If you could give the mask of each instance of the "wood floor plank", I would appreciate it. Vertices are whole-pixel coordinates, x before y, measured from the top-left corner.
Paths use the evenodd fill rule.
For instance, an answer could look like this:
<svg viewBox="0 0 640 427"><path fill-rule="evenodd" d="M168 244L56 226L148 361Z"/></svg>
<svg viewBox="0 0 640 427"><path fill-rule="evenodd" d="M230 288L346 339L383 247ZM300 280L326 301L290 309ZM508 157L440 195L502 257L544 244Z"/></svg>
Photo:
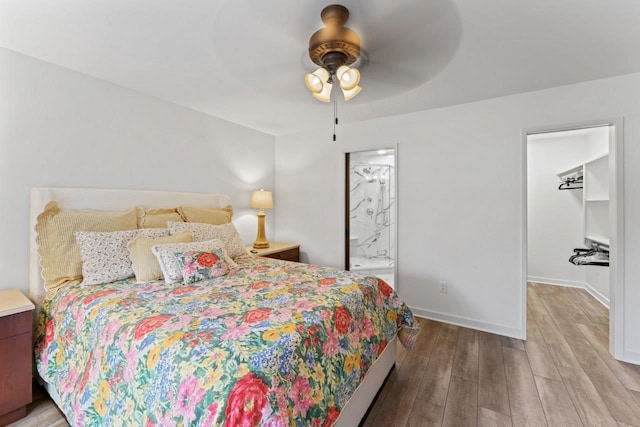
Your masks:
<svg viewBox="0 0 640 427"><path fill-rule="evenodd" d="M483 407L509 416L511 415L509 401L509 397L505 374L503 357L500 342L500 337L496 335L484 332L478 332L479 354L478 405Z"/></svg>
<svg viewBox="0 0 640 427"><path fill-rule="evenodd" d="M504 362L510 402L512 421L514 425L547 425L546 419L538 393L532 371L527 356L527 354L510 348L503 348Z"/></svg>
<svg viewBox="0 0 640 427"><path fill-rule="evenodd" d="M564 366L581 369L581 365L575 356L562 333L549 314L536 313L535 317L535 321L551 356L556 366Z"/></svg>
<svg viewBox="0 0 640 427"><path fill-rule="evenodd" d="M624 386L626 388L640 393L640 370L637 369L637 365L634 365L616 360L610 353L600 353L600 356L604 362L613 373Z"/></svg>
<svg viewBox="0 0 640 427"><path fill-rule="evenodd" d="M553 318L556 324L564 336L582 336L582 334L571 317L567 314L562 306L561 307L553 297L543 299L543 304Z"/></svg>
<svg viewBox="0 0 640 427"><path fill-rule="evenodd" d="M442 323L426 319L420 319L421 329L411 352L419 353L426 357L430 357L438 335L443 326Z"/></svg>
<svg viewBox="0 0 640 427"><path fill-rule="evenodd" d="M478 394L478 387L477 383L453 376L450 383L449 390L449 394L445 408L442 427L454 427L465 426L472 427L477 425L477 418L478 408L477 404Z"/></svg>
<svg viewBox="0 0 640 427"><path fill-rule="evenodd" d="M629 392L623 386L602 361L598 368L587 371L589 378L599 392L614 418L618 421L634 425L640 425L640 407Z"/></svg>
<svg viewBox="0 0 640 427"><path fill-rule="evenodd" d="M634 398L639 405L640 405L640 392L639 392L632 390L628 390L630 393Z"/></svg>
<svg viewBox="0 0 640 427"><path fill-rule="evenodd" d="M593 323L600 331L602 334L608 337L609 335L609 324L607 323L603 323L595 322L597 323Z"/></svg>
<svg viewBox="0 0 640 427"><path fill-rule="evenodd" d="M445 406L451 375L453 361L456 350L458 335L458 329L454 329L443 327L440 331L426 369L419 387L419 394L423 399L440 406Z"/></svg>
<svg viewBox="0 0 640 427"><path fill-rule="evenodd" d="M506 347L516 349L516 350L525 351L524 341L516 338L502 336L501 339L501 343L503 347Z"/></svg>
<svg viewBox="0 0 640 427"><path fill-rule="evenodd" d="M567 341L579 361L583 370L590 370L600 366L601 361L598 353L586 338L568 337Z"/></svg>
<svg viewBox="0 0 640 427"><path fill-rule="evenodd" d="M512 427L511 417L501 413L482 407L478 407L478 427Z"/></svg>
<svg viewBox="0 0 640 427"><path fill-rule="evenodd" d="M583 323L588 324L592 322L592 320L577 302L576 298L571 295L569 289L565 287L555 286L550 286L552 295L560 306L564 307L565 311L575 323Z"/></svg>
<svg viewBox="0 0 640 427"><path fill-rule="evenodd" d="M547 311L538 292L536 283L531 283L527 288L527 307L528 311L535 313L536 312L542 313L546 313Z"/></svg>
<svg viewBox="0 0 640 427"><path fill-rule="evenodd" d="M444 408L427 401L420 399L416 399L408 421L407 427L441 427L443 420Z"/></svg>
<svg viewBox="0 0 640 427"><path fill-rule="evenodd" d="M584 336L592 345L598 352L608 353L609 342L608 337L602 334L600 330L596 327L592 325L581 324L577 324L577 326L580 330Z"/></svg>
<svg viewBox="0 0 640 427"><path fill-rule="evenodd" d="M554 426L581 426L583 425L562 381L551 380L543 377L534 376L536 385L548 424Z"/></svg>
<svg viewBox="0 0 640 427"><path fill-rule="evenodd" d="M409 352L393 380L385 397L380 396L378 400L380 404L373 415L367 419L367 426L405 426L408 420L418 392L420 380L427 366L429 359L421 354ZM397 396L403 396L399 400Z"/></svg>
<svg viewBox="0 0 640 427"><path fill-rule="evenodd" d="M608 323L609 319L609 310L585 290L576 288L570 288L568 292L574 299L577 305L581 306L586 315L591 318L593 323Z"/></svg>
<svg viewBox="0 0 640 427"><path fill-rule="evenodd" d="M478 335L477 331L465 328L464 328L459 331L458 338L452 371L452 375L469 381L478 382Z"/></svg>
<svg viewBox="0 0 640 427"><path fill-rule="evenodd" d="M617 426L617 422L613 417L593 384L585 372L581 370L570 368L562 368L560 372L570 397L582 421L586 425L609 426Z"/></svg>
<svg viewBox="0 0 640 427"><path fill-rule="evenodd" d="M394 421L394 413L400 409L395 409L397 396L404 396L406 392L403 388L409 385L409 400L413 403L410 397L412 393L411 389L417 386L428 363L429 357L443 324L432 320L419 318L422 328L417 338L413 349L409 352L398 352L404 363L400 364L396 359L396 367L389 376L386 383L362 427L374 427L384 425L393 426L403 418ZM404 399L400 406L410 412L412 406ZM415 366L419 367L417 372L413 370ZM444 404L441 409L444 410Z"/></svg>
<svg viewBox="0 0 640 427"><path fill-rule="evenodd" d="M527 324L527 340L525 343L525 348L531 368L531 369L535 375L542 376L551 379L560 380L561 378L542 335L539 331L536 320L530 320Z"/></svg>

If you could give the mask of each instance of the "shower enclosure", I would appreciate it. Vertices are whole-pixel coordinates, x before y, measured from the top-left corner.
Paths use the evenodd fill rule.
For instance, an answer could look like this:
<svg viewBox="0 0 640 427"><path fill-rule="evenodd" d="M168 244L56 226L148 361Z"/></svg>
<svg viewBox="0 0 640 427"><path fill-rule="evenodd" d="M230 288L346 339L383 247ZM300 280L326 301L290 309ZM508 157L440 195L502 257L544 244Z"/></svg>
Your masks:
<svg viewBox="0 0 640 427"><path fill-rule="evenodd" d="M396 247L395 216L395 149L351 153L347 154L348 180L347 204L348 208L348 236L347 251L348 256L347 269L368 275L380 277L395 288L395 251Z"/></svg>

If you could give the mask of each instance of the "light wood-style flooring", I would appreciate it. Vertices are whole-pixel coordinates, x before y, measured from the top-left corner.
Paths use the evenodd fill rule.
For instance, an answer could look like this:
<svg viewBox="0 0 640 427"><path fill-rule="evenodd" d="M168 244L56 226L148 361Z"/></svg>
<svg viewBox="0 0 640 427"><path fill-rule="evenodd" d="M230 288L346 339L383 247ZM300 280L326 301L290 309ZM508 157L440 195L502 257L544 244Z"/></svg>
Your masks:
<svg viewBox="0 0 640 427"><path fill-rule="evenodd" d="M584 290L531 283L528 288L528 338L526 342L497 335L422 319L423 328L412 351L408 352L399 346L396 365L363 423L363 427L379 427L450 426L455 427L478 426L640 426L640 367L616 361L608 352L608 311ZM46 396L39 396L30 407L28 416L11 427L57 427L67 425L62 415Z"/></svg>
<svg viewBox="0 0 640 427"><path fill-rule="evenodd" d="M364 423L364 427L445 426L457 427L470 426L640 426L640 366L617 362L608 352L608 310L583 290L530 283L528 287L528 313L527 342L423 319L423 328L412 351L399 350L396 365Z"/></svg>

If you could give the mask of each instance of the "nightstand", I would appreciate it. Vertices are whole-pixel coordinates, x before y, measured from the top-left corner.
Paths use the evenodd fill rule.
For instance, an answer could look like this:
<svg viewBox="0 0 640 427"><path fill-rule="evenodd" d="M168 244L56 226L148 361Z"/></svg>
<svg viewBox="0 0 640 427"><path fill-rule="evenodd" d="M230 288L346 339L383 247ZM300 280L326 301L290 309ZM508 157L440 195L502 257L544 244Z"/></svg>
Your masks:
<svg viewBox="0 0 640 427"><path fill-rule="evenodd" d="M26 405L32 402L32 361L33 357L32 344L32 312L35 308L32 302L19 291L15 289L0 291L0 379L0 426L6 425L26 416Z"/></svg>
<svg viewBox="0 0 640 427"><path fill-rule="evenodd" d="M255 249L251 246L247 246L246 249L255 255L277 259L281 260L299 262L300 259L299 244L286 243L280 242L270 242L270 247L265 249Z"/></svg>

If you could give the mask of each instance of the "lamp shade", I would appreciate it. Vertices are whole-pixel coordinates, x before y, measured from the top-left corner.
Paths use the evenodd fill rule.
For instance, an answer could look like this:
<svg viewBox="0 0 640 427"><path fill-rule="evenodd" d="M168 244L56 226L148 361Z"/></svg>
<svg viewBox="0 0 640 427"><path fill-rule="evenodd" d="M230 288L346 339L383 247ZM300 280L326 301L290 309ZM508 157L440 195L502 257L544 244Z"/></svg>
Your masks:
<svg viewBox="0 0 640 427"><path fill-rule="evenodd" d="M360 86L357 86L350 90L347 90L343 89L342 92L343 92L345 101L348 101L354 97L362 90Z"/></svg>
<svg viewBox="0 0 640 427"><path fill-rule="evenodd" d="M344 91L349 91L353 89L358 86L360 79L360 72L356 69L344 65L339 67L336 73L336 77L338 78L340 86Z"/></svg>
<svg viewBox="0 0 640 427"><path fill-rule="evenodd" d="M319 93L313 93L312 91L312 96L318 100L324 102L330 102L331 98L332 84L328 83L325 83L321 92Z"/></svg>
<svg viewBox="0 0 640 427"><path fill-rule="evenodd" d="M327 70L323 68L320 68L315 71L311 73L305 75L305 83L308 89L313 93L321 93L330 76Z"/></svg>
<svg viewBox="0 0 640 427"><path fill-rule="evenodd" d="M273 209L273 200L271 191L260 190L258 191L253 191L250 202L250 207L256 209Z"/></svg>

